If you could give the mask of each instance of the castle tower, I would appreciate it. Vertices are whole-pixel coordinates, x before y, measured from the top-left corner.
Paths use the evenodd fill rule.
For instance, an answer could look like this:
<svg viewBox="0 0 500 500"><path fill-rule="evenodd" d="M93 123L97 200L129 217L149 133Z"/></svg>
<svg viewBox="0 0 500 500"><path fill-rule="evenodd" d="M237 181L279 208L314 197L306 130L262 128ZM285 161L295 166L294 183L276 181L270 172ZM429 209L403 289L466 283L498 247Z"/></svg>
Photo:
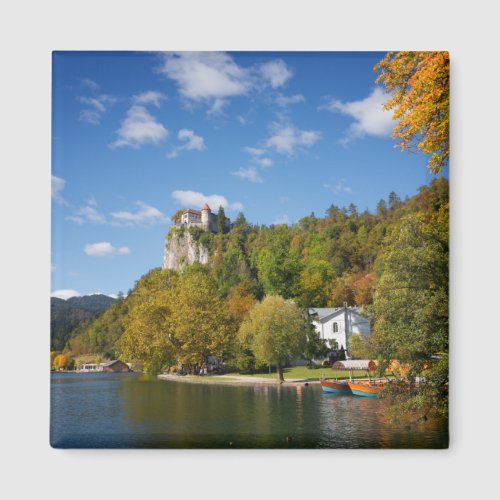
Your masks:
<svg viewBox="0 0 500 500"><path fill-rule="evenodd" d="M211 212L210 208L207 203L205 203L201 210L201 220L202 228L205 232L210 230L210 216Z"/></svg>

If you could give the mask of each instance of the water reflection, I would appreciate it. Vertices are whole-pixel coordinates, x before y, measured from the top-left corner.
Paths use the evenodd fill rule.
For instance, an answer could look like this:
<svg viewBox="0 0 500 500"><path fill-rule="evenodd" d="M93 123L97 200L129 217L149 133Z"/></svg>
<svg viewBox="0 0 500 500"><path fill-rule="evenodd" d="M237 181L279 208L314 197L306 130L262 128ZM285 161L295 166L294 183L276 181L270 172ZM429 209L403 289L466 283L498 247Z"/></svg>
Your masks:
<svg viewBox="0 0 500 500"><path fill-rule="evenodd" d="M153 377L135 374L53 374L51 397L51 443L61 447L236 447L298 448L435 447L444 447L447 441L446 426L416 426L410 429L394 426L380 419L377 412L385 403L377 399L330 395L323 393L318 385L290 387L261 386L241 387L193 384L161 381Z"/></svg>

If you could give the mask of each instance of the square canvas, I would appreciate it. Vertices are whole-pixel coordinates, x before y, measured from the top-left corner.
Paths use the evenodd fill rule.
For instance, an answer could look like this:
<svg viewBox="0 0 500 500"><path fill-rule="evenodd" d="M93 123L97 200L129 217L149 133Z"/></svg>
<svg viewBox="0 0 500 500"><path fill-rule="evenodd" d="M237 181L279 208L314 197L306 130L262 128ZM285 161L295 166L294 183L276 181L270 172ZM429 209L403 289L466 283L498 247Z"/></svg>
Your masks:
<svg viewBox="0 0 500 500"><path fill-rule="evenodd" d="M445 52L59 52L52 53L52 277L50 355L51 405L50 444L57 448L448 448L448 254L449 54Z"/></svg>

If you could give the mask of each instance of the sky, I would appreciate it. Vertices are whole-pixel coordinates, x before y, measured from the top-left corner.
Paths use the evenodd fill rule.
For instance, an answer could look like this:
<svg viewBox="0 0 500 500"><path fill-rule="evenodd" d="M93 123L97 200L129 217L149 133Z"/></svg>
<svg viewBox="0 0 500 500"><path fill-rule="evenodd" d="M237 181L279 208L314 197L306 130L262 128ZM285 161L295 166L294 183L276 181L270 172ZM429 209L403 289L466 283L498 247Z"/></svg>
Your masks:
<svg viewBox="0 0 500 500"><path fill-rule="evenodd" d="M120 291L126 294L141 276L162 264L164 240L170 226L170 217L181 208L199 209L206 201L215 213L221 205L232 220L242 211L250 224L291 224L312 213L321 218L330 205L347 206L353 202L360 210L375 210L378 201L394 191L402 198L415 194L435 177L426 170L427 156L400 152L390 134L395 123L390 112L381 107L388 97L375 81L374 65L385 55L380 52L238 52L234 53L68 52L54 52L52 73L52 295L62 298L98 293L116 296Z"/></svg>

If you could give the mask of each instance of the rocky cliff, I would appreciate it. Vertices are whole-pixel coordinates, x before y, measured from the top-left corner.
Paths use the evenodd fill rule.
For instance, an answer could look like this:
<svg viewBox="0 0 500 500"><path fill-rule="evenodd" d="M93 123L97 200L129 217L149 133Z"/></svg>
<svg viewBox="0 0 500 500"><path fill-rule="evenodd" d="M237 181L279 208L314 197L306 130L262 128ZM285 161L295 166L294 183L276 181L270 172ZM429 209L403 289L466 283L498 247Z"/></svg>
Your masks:
<svg viewBox="0 0 500 500"><path fill-rule="evenodd" d="M209 259L209 251L203 244L195 240L189 231L182 231L170 230L166 237L165 241L163 265L163 269L180 269L185 265L189 265L198 262L204 264L208 263Z"/></svg>

